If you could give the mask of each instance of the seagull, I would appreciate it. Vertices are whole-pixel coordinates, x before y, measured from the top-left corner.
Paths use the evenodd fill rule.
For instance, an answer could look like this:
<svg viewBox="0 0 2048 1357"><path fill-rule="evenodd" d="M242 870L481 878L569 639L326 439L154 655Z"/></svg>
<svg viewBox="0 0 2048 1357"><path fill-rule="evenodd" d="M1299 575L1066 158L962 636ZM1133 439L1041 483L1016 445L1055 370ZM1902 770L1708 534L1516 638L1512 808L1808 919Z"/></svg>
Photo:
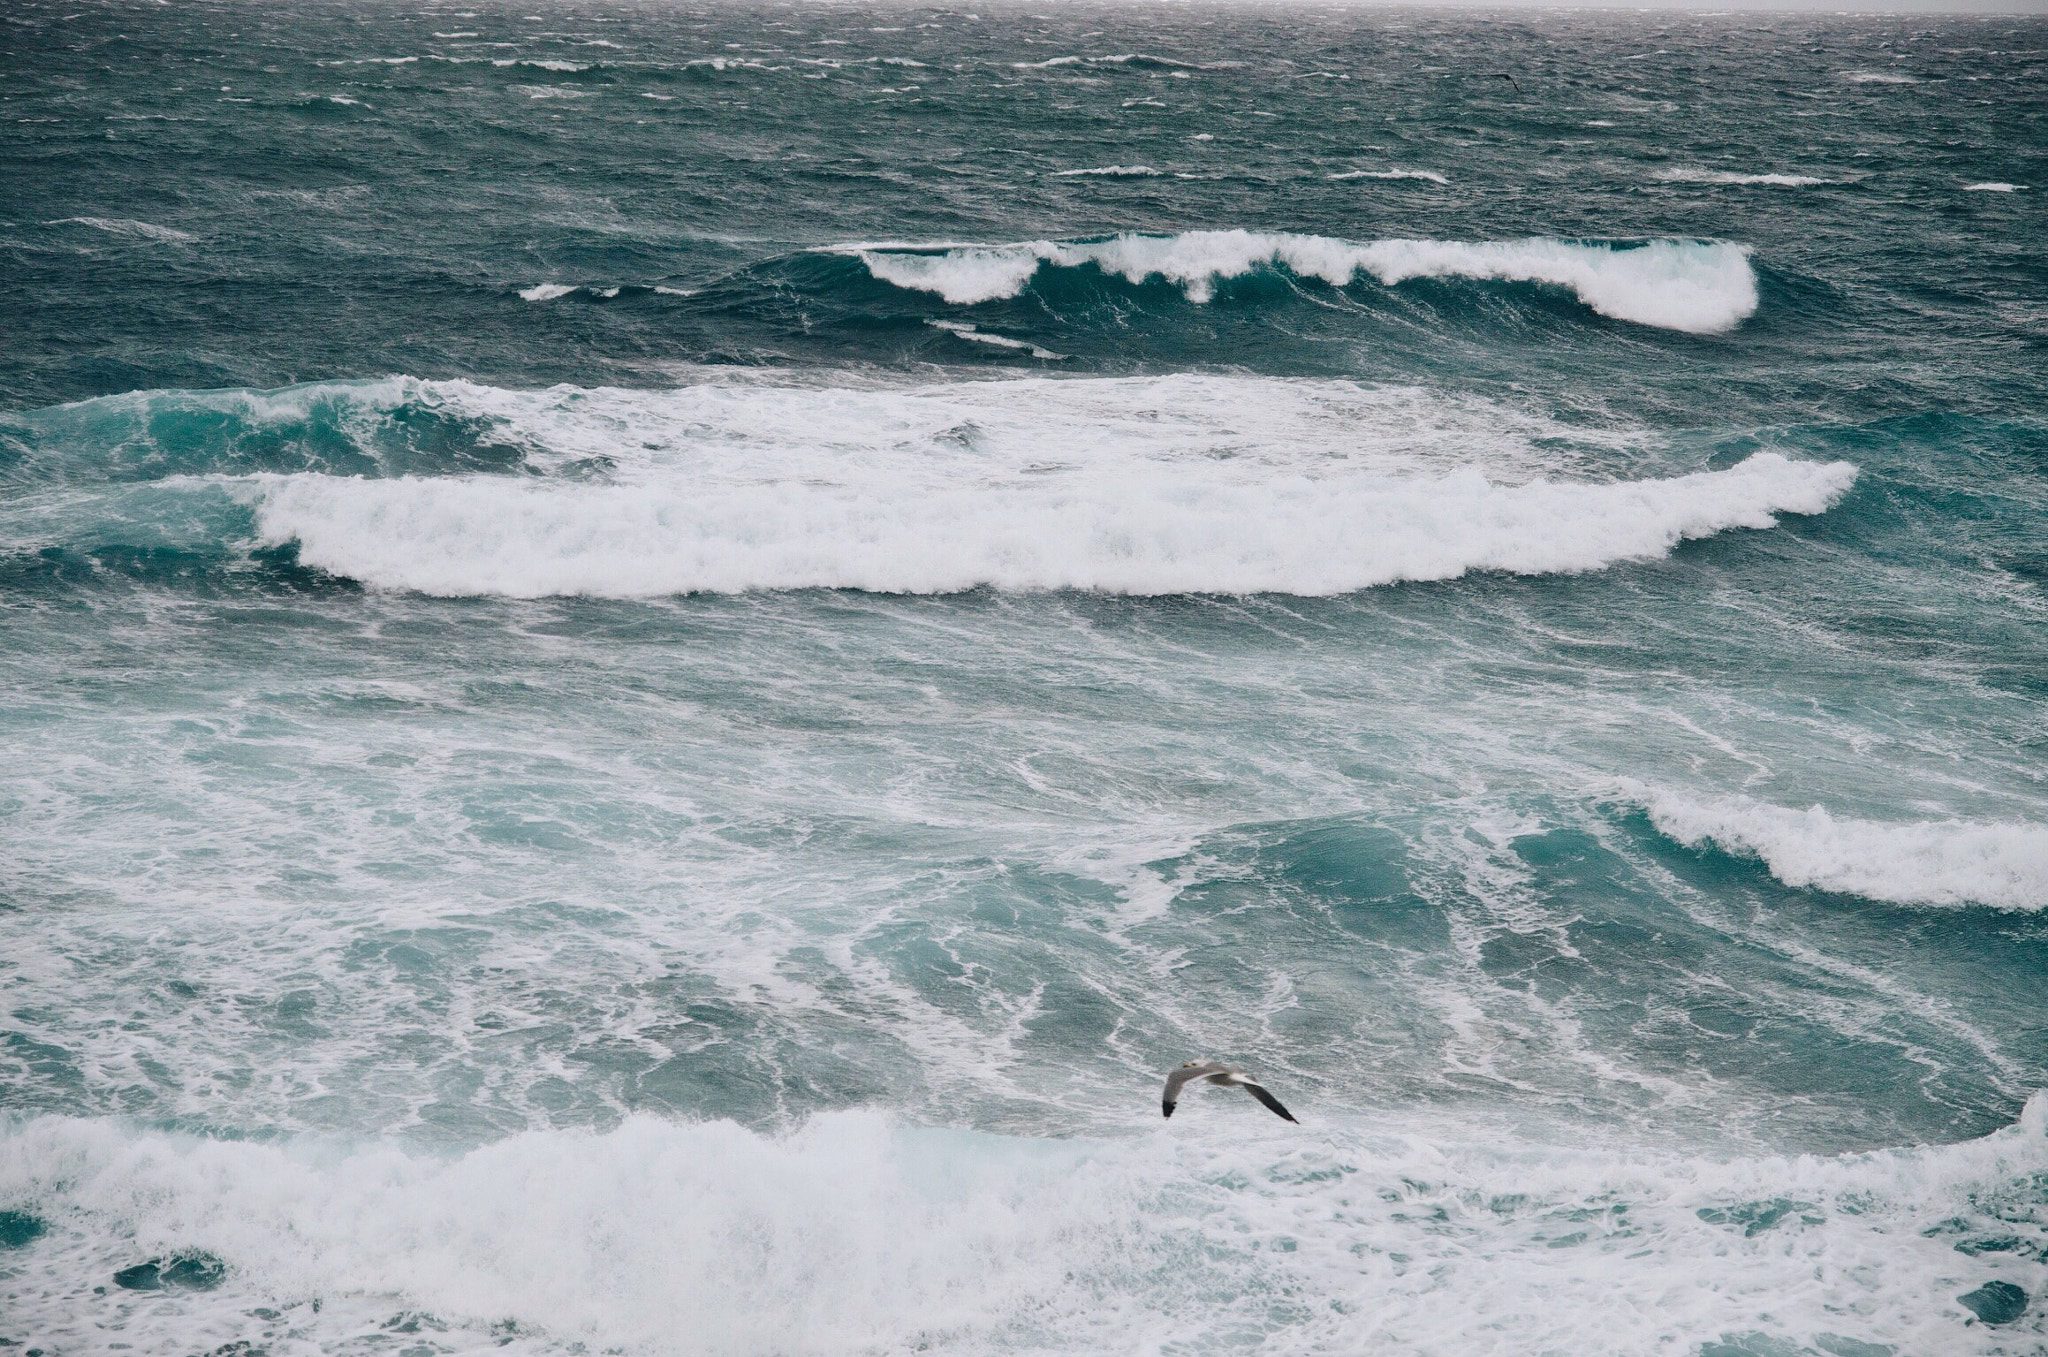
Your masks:
<svg viewBox="0 0 2048 1357"><path fill-rule="evenodd" d="M1501 78L1509 80L1519 94L1523 93L1522 88L1519 83L1511 73L1505 72L1496 72L1491 74L1493 78Z"/></svg>
<svg viewBox="0 0 2048 1357"><path fill-rule="evenodd" d="M1162 1115L1169 1118L1173 1115L1182 1087L1191 1081L1200 1080L1226 1087L1239 1087L1244 1089L1275 1114L1290 1122L1296 1122L1296 1118L1271 1094L1253 1078L1240 1071L1214 1061L1202 1062L1190 1061L1168 1074L1162 1099Z"/></svg>

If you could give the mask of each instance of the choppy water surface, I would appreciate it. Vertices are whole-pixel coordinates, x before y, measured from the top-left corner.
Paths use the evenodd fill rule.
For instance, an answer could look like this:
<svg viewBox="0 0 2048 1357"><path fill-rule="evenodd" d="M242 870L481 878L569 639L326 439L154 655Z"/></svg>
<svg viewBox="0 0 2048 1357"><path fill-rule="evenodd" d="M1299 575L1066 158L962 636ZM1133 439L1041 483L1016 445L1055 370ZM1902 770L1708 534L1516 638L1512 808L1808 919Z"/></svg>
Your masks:
<svg viewBox="0 0 2048 1357"><path fill-rule="evenodd" d="M2040 393L2048 340L2048 28L2039 20L1233 10L564 7L15 5L1 34L0 659L0 1340L41 1351L818 1353L2029 1354L2048 1331L2048 416ZM1304 1124L1212 1088L1159 1122L1159 1074L1204 1054L1259 1070Z"/></svg>

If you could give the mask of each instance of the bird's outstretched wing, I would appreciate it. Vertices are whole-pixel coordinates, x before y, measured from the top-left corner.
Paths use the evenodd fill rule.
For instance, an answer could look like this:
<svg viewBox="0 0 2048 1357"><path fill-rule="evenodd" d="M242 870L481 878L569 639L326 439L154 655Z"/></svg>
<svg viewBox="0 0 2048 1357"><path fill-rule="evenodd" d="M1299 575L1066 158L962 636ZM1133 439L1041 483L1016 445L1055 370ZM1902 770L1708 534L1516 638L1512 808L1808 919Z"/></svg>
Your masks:
<svg viewBox="0 0 2048 1357"><path fill-rule="evenodd" d="M1173 1115L1182 1087L1191 1080L1205 1077L1225 1071L1227 1067L1213 1062L1196 1065L1187 1065L1173 1070L1167 1077L1162 1099L1162 1115L1169 1118Z"/></svg>
<svg viewBox="0 0 2048 1357"><path fill-rule="evenodd" d="M1259 1084L1247 1081L1240 1085L1268 1109L1289 1122L1298 1124L1297 1119L1269 1092Z"/></svg>

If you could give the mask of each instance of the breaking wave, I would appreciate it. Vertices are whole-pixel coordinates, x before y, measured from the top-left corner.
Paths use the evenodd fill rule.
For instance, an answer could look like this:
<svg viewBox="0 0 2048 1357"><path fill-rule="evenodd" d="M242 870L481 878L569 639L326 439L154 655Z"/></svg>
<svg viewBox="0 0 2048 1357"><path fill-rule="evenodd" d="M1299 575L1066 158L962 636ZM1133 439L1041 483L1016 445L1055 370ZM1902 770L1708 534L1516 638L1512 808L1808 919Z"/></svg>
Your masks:
<svg viewBox="0 0 2048 1357"><path fill-rule="evenodd" d="M2040 1331L1974 1328L1957 1295L1991 1278L2032 1279L2048 1153L2048 1096L2035 1096L2016 1124L1965 1144L1817 1158L1710 1159L1366 1131L1334 1105L1305 1143L1231 1132L1220 1115L1124 1140L1057 1140L911 1128L874 1112L825 1113L789 1136L635 1116L610 1133L528 1132L449 1158L408 1154L393 1145L210 1140L96 1121L45 1118L0 1131L0 1198L49 1229L0 1276L0 1308L64 1350L98 1349L110 1306L90 1293L144 1260L186 1258L219 1302L198 1313L172 1296L122 1313L122 1338L154 1352L259 1348L285 1338L336 1351L407 1322L464 1351L626 1351L742 1357L914 1350L953 1353L1244 1349L1498 1352L1510 1327L1519 1352L1790 1351L1993 1353Z"/></svg>
<svg viewBox="0 0 2048 1357"><path fill-rule="evenodd" d="M1017 591L1076 589L1135 595L1278 593L1327 596L1400 581L1445 580L1473 571L1570 574L1664 555L1680 542L1738 527L1769 528L1779 512L1821 513L1845 491L1856 474L1849 465L1796 462L1764 452L1727 471L1635 482L1495 484L1476 471L1423 480L1290 474L1252 479L1186 465L1091 465L993 470L971 453L918 469L833 466L825 476L705 484L695 477L627 485L547 485L498 477L366 481L315 475L258 478L247 486L266 545L298 544L301 561L369 584L439 595L644 597L696 592L840 588L887 593L953 593L984 586Z"/></svg>
<svg viewBox="0 0 2048 1357"><path fill-rule="evenodd" d="M1741 797L1686 797L1665 791L1638 789L1635 795L1659 831L1688 846L1712 844L1725 851L1758 859L1783 883L1901 904L1957 906L1980 905L2013 910L2048 908L2048 827L2021 823L1951 820L1896 823L1837 817L1819 805L1800 811Z"/></svg>
<svg viewBox="0 0 2048 1357"><path fill-rule="evenodd" d="M666 391L563 387L531 392L403 378L262 392L137 393L39 413L22 431L42 445L20 469L44 484L145 483L102 499L55 493L17 500L9 520L19 540L179 542L201 522L233 539L219 514L238 504L260 547L295 545L302 563L377 586L441 595L646 597L695 592L838 588L894 593L1074 589L1126 594L1338 594L1398 581L1445 580L1470 572L1569 573L1660 557L1682 541L1828 509L1856 479L1853 465L1792 460L1765 450L1726 470L1690 471L1665 461L1617 471L1611 455L1629 436L1572 431L1489 402L1345 382L1185 374L1166 377L977 381L909 388L817 386L722 376ZM57 456L75 438L97 449L83 466ZM1021 341L947 326L966 341L1007 346Z"/></svg>
<svg viewBox="0 0 2048 1357"><path fill-rule="evenodd" d="M1342 287L1364 272L1386 286L1424 277L1543 283L1567 288L1595 312L1617 319L1688 332L1709 333L1729 330L1754 313L1759 302L1756 281L1745 247L1721 242L1666 240L1616 244L1537 238L1497 243L1394 239L1360 243L1315 235L1229 230L1156 235L1129 232L1101 239L987 245L883 243L836 245L829 251L858 257L874 277L898 287L935 293L952 304L971 304L1019 295L1041 267L1094 268L1136 284L1156 277L1177 285L1195 303L1212 299L1217 281L1275 266Z"/></svg>

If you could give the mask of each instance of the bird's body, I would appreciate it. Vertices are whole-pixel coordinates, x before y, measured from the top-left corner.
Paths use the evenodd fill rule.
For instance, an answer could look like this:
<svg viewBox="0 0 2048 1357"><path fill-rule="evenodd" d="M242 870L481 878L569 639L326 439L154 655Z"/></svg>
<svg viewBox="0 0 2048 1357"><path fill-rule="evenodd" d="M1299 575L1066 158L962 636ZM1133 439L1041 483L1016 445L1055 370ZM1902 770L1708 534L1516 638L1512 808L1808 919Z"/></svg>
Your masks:
<svg viewBox="0 0 2048 1357"><path fill-rule="evenodd" d="M1217 1062L1198 1062L1190 1061L1168 1074L1162 1099L1162 1114L1169 1118L1173 1115L1182 1089L1190 1082L1200 1081L1221 1086L1243 1088L1272 1112L1291 1123L1297 1119L1270 1093L1251 1076Z"/></svg>

